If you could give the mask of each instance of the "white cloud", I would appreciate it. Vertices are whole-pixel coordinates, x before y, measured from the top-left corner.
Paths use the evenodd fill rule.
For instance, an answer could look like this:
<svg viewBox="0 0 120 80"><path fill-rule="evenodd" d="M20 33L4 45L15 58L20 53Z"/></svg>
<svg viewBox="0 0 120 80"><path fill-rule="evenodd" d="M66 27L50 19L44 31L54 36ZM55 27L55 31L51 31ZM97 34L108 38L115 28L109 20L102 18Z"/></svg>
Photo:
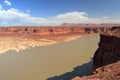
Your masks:
<svg viewBox="0 0 120 80"><path fill-rule="evenodd" d="M0 10L3 9L2 5L0 3Z"/></svg>
<svg viewBox="0 0 120 80"><path fill-rule="evenodd" d="M69 23L75 23L86 22L90 19L86 16L86 13L84 12L67 12L69 13L61 14L60 14L54 17L52 17L51 22L54 22L56 24Z"/></svg>
<svg viewBox="0 0 120 80"><path fill-rule="evenodd" d="M5 24L5 22L9 24L7 25L38 25L42 24L47 21L45 18L39 18L33 17L26 13L24 13L16 9L12 8L8 10L0 10L0 21L4 21Z"/></svg>
<svg viewBox="0 0 120 80"><path fill-rule="evenodd" d="M85 12L69 12L64 14L60 14L55 16L46 18L40 17L34 17L29 14L30 13L25 13L14 8L11 8L7 10L1 9L0 10L0 24L1 26L6 25L10 25L8 26L13 25L59 25L63 23L120 23L120 20L118 19L111 19L107 17L97 18L89 18Z"/></svg>
<svg viewBox="0 0 120 80"><path fill-rule="evenodd" d="M8 0L4 0L5 5L10 6L12 5L10 1Z"/></svg>
<svg viewBox="0 0 120 80"><path fill-rule="evenodd" d="M102 18L107 19L110 17L105 16Z"/></svg>
<svg viewBox="0 0 120 80"><path fill-rule="evenodd" d="M30 13L30 10L27 10L27 13Z"/></svg>

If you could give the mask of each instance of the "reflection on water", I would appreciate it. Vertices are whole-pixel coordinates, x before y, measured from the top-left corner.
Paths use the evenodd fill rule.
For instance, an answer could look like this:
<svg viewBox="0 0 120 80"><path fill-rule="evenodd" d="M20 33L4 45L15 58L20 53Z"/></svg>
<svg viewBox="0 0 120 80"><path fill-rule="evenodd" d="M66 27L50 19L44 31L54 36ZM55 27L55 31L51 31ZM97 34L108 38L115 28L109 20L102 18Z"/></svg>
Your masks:
<svg viewBox="0 0 120 80"><path fill-rule="evenodd" d="M21 51L18 53L14 52L16 51L10 51L5 53L7 54L1 54L0 57L0 80L45 80L51 77L58 76L66 73L67 72L72 72L74 68L90 61L90 59L93 55L95 50L96 50L98 41L99 39L98 35L94 35L96 36L85 36L77 40L68 42L64 42L59 44L47 46L33 48L22 51Z"/></svg>

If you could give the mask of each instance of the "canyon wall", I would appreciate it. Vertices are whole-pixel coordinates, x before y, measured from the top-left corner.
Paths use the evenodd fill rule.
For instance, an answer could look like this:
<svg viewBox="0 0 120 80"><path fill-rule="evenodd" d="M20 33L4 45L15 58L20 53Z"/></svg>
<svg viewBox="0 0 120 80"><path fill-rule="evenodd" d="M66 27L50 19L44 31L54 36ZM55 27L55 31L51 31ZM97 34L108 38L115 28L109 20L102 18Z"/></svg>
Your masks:
<svg viewBox="0 0 120 80"><path fill-rule="evenodd" d="M72 26L74 27L68 26L64 26L50 27L34 27L36 26L28 27L23 27L17 26L19 27L0 27L0 36L4 36L2 35L7 36L21 36L25 35L27 37L33 36L31 37L35 36L33 37L37 36L36 37L40 36L38 37L43 37L58 36L66 35L77 34L89 34L100 33L106 31L107 28L108 30L108 27L82 27L78 26L80 27Z"/></svg>
<svg viewBox="0 0 120 80"><path fill-rule="evenodd" d="M66 42L71 40L75 40L81 37L82 35L87 34L92 34L101 33L106 31L107 27L89 27L73 26L55 26L57 27L50 26L46 26L42 27L38 26L34 27L36 26L13 26L8 27L0 27L0 45L1 43L0 49L0 53L5 53L5 52L10 50L14 50L18 52L21 50L24 50L30 47L43 46L51 45L56 44L62 42Z"/></svg>
<svg viewBox="0 0 120 80"><path fill-rule="evenodd" d="M79 76L72 79L73 80L120 80L120 27L114 27L101 34L100 35L100 42L98 43L98 47L99 46L94 55L93 60L93 74L89 76L87 76L79 77Z"/></svg>
<svg viewBox="0 0 120 80"><path fill-rule="evenodd" d="M100 37L100 41L98 45L99 45L99 47L95 53L93 60L94 60L93 63L93 68L95 69L102 66L115 62L119 60L120 60L120 37L115 36L105 35L101 34Z"/></svg>

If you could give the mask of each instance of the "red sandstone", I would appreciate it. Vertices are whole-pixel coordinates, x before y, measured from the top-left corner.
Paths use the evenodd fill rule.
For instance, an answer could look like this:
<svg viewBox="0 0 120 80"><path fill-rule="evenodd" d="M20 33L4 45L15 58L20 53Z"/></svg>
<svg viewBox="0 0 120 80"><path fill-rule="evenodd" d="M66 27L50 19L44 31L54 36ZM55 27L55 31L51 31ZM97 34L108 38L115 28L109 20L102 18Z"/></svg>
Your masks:
<svg viewBox="0 0 120 80"><path fill-rule="evenodd" d="M54 27L37 27L34 26L30 27L0 27L0 36L17 36L32 37L38 37L36 38L45 37L49 37L62 36L74 34L89 34L100 33L106 31L107 28L108 30L108 27L87 27L75 26L71 27L73 26L62 26L56 27L58 26Z"/></svg>
<svg viewBox="0 0 120 80"><path fill-rule="evenodd" d="M114 27L109 30L100 35L100 41L98 45L100 46L98 48L94 55L93 60L93 75L88 76L78 77L78 76L72 79L73 80L120 80L120 27Z"/></svg>

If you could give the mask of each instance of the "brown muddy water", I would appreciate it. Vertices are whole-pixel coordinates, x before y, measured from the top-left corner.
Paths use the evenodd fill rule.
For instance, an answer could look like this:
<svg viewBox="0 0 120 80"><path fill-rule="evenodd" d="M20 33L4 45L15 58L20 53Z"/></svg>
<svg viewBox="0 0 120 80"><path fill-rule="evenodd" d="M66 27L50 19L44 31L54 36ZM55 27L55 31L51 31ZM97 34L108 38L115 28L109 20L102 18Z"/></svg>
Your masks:
<svg viewBox="0 0 120 80"><path fill-rule="evenodd" d="M84 75L90 74L92 62L91 63L91 59L94 53L98 46L97 46L99 39L99 35L95 35L89 36L90 35L86 35L78 39L73 41L65 42L53 45L39 47L31 48L21 51L18 53L14 51L9 51L3 54L0 54L0 80L69 80L73 77L77 75L81 76Z"/></svg>

